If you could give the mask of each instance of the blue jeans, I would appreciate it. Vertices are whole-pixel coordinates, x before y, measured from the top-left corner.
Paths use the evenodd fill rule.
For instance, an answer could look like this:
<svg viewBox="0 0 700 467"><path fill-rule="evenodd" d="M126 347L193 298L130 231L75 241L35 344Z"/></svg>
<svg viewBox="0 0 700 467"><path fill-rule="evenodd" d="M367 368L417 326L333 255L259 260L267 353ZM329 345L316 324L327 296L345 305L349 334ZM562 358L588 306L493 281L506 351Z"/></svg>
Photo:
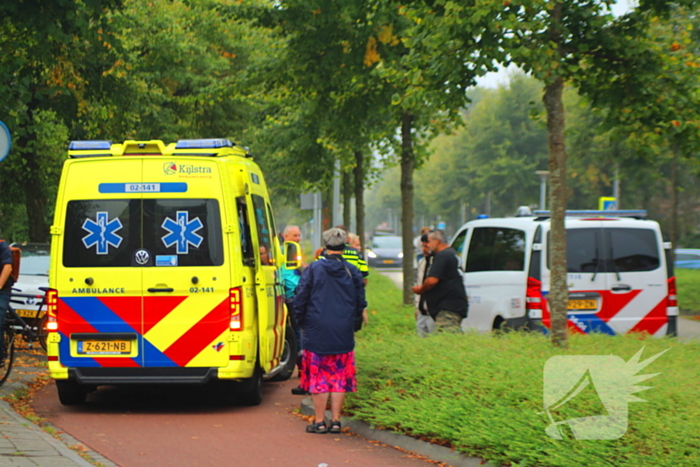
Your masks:
<svg viewBox="0 0 700 467"><path fill-rule="evenodd" d="M10 301L10 295L11 295L9 291L0 291L0 359L4 359L4 345L2 344L4 341L4 323Z"/></svg>

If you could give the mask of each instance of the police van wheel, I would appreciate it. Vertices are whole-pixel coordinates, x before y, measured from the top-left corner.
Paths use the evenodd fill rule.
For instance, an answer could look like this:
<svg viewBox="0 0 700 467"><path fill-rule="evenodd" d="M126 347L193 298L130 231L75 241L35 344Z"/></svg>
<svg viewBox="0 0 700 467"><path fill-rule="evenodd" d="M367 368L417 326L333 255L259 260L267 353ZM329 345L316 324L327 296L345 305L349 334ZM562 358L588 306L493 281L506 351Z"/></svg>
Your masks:
<svg viewBox="0 0 700 467"><path fill-rule="evenodd" d="M291 325L287 325L285 332L285 342L283 352L281 358L281 365L283 365L283 369L273 377L269 381L286 381L290 379L294 371L296 364L297 348L296 336Z"/></svg>
<svg viewBox="0 0 700 467"><path fill-rule="evenodd" d="M256 368L252 377L249 379L239 383L238 391L238 399L241 404L251 406L257 406L262 402L263 394L263 373L262 368L256 364Z"/></svg>
<svg viewBox="0 0 700 467"><path fill-rule="evenodd" d="M59 400L62 405L80 405L86 402L87 389L73 381L69 380L56 380L56 384L58 392Z"/></svg>

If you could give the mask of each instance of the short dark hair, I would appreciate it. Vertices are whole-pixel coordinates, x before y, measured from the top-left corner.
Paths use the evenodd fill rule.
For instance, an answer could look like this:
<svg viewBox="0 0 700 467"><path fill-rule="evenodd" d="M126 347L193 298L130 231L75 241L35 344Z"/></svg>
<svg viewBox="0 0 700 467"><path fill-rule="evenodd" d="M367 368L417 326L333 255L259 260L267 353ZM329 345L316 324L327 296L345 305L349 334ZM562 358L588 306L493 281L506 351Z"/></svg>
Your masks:
<svg viewBox="0 0 700 467"><path fill-rule="evenodd" d="M428 243L429 241L429 233L426 233L422 235L421 234L420 241L423 243Z"/></svg>

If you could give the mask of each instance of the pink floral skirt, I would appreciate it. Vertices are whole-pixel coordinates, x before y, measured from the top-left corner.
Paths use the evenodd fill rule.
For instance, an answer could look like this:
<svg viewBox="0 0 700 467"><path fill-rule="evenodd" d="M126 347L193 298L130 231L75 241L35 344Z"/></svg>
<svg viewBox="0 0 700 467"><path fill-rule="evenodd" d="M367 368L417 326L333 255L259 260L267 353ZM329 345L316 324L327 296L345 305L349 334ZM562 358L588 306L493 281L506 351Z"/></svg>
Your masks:
<svg viewBox="0 0 700 467"><path fill-rule="evenodd" d="M316 354L304 349L302 369L300 377L300 387L314 394L332 392L356 392L356 371L354 355L354 351L342 354L322 355Z"/></svg>

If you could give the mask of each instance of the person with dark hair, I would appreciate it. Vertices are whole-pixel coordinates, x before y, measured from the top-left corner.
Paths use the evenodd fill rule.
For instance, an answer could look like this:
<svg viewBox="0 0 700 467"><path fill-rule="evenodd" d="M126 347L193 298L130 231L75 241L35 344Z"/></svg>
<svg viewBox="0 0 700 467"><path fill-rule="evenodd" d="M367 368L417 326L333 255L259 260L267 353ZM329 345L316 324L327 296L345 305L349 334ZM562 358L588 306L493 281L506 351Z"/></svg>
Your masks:
<svg viewBox="0 0 700 467"><path fill-rule="evenodd" d="M303 362L301 376L301 388L312 393L316 420L305 429L309 433L339 433L341 429L340 416L346 392L356 392L356 373L354 355L354 328L367 304L362 276L354 265L348 263L343 257L347 235L342 229L334 228L324 232L325 252L320 258L309 265L302 274L294 300L295 316L302 330ZM329 426L325 420L325 411L330 393L331 417Z"/></svg>
<svg viewBox="0 0 700 467"><path fill-rule="evenodd" d="M4 341L4 321L9 307L12 288L14 281L11 276L13 268L13 260L11 251L8 245L4 240L0 240L0 343ZM4 365L5 356L4 353L4 345L0 345L0 366Z"/></svg>
<svg viewBox="0 0 700 467"><path fill-rule="evenodd" d="M429 314L424 294L416 294L415 298L416 312L416 326L417 332L420 337L425 337L435 329L435 322ZM432 264L433 255L428 244L429 240L426 232L421 237L422 256L417 266L416 273L416 285L420 285L424 282Z"/></svg>
<svg viewBox="0 0 700 467"><path fill-rule="evenodd" d="M459 271L459 261L455 250L450 247L443 231L435 230L428 234L428 245L434 256L431 266L426 278L422 284L412 287L413 292L420 295L425 295L428 311L435 321L437 331L461 332L461 320L467 317L468 303L462 276Z"/></svg>

